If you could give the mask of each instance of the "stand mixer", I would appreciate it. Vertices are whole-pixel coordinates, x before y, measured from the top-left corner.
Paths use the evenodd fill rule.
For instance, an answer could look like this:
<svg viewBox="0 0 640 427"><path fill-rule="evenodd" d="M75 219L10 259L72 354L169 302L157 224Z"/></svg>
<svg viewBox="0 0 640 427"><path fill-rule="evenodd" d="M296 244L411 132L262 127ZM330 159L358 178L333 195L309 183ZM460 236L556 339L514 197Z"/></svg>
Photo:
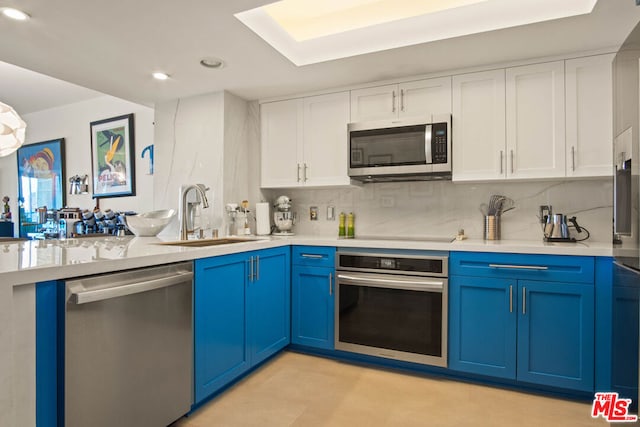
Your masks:
<svg viewBox="0 0 640 427"><path fill-rule="evenodd" d="M291 199L286 196L281 196L276 199L274 206L274 223L277 230L271 234L281 236L291 236L295 234L291 230L294 223L294 214L291 210Z"/></svg>

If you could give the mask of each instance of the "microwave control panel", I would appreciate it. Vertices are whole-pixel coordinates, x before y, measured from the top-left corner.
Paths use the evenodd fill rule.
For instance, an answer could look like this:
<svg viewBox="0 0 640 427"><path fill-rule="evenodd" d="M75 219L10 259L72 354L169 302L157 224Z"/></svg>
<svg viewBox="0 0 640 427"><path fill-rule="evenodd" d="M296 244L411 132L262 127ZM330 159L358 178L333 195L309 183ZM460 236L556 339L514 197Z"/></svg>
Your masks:
<svg viewBox="0 0 640 427"><path fill-rule="evenodd" d="M447 123L436 123L432 125L432 163L435 164L443 163L447 163L448 154L447 145Z"/></svg>

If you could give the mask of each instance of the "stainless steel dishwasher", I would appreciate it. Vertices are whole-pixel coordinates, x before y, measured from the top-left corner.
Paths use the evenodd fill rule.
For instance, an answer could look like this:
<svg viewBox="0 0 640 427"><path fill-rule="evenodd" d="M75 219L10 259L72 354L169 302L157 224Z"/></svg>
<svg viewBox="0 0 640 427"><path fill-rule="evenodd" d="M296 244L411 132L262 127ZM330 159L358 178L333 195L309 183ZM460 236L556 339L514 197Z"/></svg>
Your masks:
<svg viewBox="0 0 640 427"><path fill-rule="evenodd" d="M127 427L159 427L168 425L189 411L192 401L192 362L193 358L192 317L192 263L188 262L76 279L66 282L65 343L65 426L70 427Z"/></svg>

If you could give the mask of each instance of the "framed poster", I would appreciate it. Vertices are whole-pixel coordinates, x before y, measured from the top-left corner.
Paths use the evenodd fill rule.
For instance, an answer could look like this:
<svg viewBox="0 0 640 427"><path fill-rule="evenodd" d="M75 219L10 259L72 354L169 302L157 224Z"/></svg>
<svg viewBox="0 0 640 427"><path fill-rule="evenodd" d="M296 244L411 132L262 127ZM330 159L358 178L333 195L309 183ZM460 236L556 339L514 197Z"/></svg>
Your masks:
<svg viewBox="0 0 640 427"><path fill-rule="evenodd" d="M17 150L18 174L18 198L22 203L19 215L19 228L21 237L25 237L27 232L35 232L42 222L38 212L38 208L45 208L49 210L62 209L65 205L65 177L64 162L65 158L64 143L64 138L51 140L22 146Z"/></svg>
<svg viewBox="0 0 640 427"><path fill-rule="evenodd" d="M126 196L135 196L135 175L134 126L133 114L121 116L90 122L91 136L93 198L100 198Z"/></svg>

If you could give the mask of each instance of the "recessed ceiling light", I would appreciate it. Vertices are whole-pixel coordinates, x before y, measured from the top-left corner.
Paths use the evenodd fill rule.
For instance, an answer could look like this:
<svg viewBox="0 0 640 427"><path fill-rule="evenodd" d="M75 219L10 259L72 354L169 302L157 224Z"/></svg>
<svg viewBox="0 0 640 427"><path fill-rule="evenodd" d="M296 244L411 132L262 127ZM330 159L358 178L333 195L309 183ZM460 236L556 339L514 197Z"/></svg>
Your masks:
<svg viewBox="0 0 640 427"><path fill-rule="evenodd" d="M30 15L24 12L17 9L6 7L0 9L2 13L2 14L9 18L16 20L22 21L26 20L30 18Z"/></svg>
<svg viewBox="0 0 640 427"><path fill-rule="evenodd" d="M207 68L218 69L219 69L223 68L225 64L224 61L219 58L213 57L206 57L208 58L203 58L200 62L201 65Z"/></svg>
<svg viewBox="0 0 640 427"><path fill-rule="evenodd" d="M153 78L154 78L158 80L165 80L169 79L170 76L167 74L163 72L155 72L152 74Z"/></svg>

